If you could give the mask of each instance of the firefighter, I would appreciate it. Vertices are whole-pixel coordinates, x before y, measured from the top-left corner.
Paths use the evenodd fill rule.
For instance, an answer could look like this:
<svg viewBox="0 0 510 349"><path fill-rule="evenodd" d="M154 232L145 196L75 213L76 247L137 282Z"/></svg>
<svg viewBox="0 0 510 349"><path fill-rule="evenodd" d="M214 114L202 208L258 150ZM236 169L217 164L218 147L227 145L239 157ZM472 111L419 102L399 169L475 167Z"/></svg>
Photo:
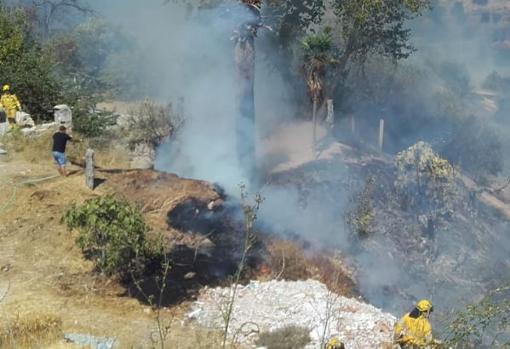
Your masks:
<svg viewBox="0 0 510 349"><path fill-rule="evenodd" d="M417 302L414 308L411 312L404 315L396 324L394 330L394 340L397 347L404 349L418 349L425 348L434 343L432 336L432 328L428 319L433 309L432 303L428 300L424 299Z"/></svg>
<svg viewBox="0 0 510 349"><path fill-rule="evenodd" d="M325 346L325 349L345 349L344 343L343 343L339 340L335 338L333 338L329 340Z"/></svg>
<svg viewBox="0 0 510 349"><path fill-rule="evenodd" d="M0 102L3 106L5 110L10 127L14 126L16 122L16 112L21 110L21 105L16 95L11 93L10 86L6 84L2 89L2 95L0 98Z"/></svg>

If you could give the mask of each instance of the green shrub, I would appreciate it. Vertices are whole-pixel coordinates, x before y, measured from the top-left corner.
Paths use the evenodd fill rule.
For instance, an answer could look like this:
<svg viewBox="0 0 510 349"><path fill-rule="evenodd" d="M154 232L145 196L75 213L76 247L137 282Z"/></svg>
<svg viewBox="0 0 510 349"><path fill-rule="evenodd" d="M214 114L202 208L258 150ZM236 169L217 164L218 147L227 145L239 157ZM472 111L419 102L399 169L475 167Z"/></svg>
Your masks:
<svg viewBox="0 0 510 349"><path fill-rule="evenodd" d="M266 347L269 349L301 349L306 347L311 341L309 334L309 330L307 328L296 326L289 326L270 332L264 332L260 334L259 338L256 343L256 345L262 347Z"/></svg>
<svg viewBox="0 0 510 349"><path fill-rule="evenodd" d="M88 138L97 138L103 136L109 128L116 124L116 116L109 112L98 111L95 109L96 105L96 100L92 98L88 98L84 99L77 99L73 106L73 129L80 134Z"/></svg>
<svg viewBox="0 0 510 349"><path fill-rule="evenodd" d="M441 348L510 348L510 301L508 298L509 287L504 287L491 292L484 299L477 303L468 305L463 309L458 310L454 312L454 316L448 320L443 332L444 344Z"/></svg>
<svg viewBox="0 0 510 349"><path fill-rule="evenodd" d="M361 238L365 238L372 235L375 216L375 212L373 206L373 195L375 184L375 178L371 176L368 178L362 191L354 195L351 200L354 205L354 209L348 214L347 221L353 231Z"/></svg>
<svg viewBox="0 0 510 349"><path fill-rule="evenodd" d="M161 249L152 247L146 237L149 228L145 223L141 212L125 201L117 199L111 196L105 196L89 200L80 206L74 206L66 212L62 219L69 229L77 229L79 233L77 243L87 257L94 260L99 271L109 275L117 275L124 279L141 273L149 260L161 253Z"/></svg>

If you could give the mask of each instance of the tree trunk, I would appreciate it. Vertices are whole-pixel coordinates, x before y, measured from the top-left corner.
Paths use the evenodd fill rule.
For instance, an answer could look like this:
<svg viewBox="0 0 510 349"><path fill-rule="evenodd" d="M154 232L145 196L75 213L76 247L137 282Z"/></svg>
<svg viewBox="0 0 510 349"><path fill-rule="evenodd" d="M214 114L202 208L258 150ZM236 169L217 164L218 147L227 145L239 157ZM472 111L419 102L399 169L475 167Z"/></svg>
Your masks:
<svg viewBox="0 0 510 349"><path fill-rule="evenodd" d="M317 93L314 93L313 100L313 109L312 113L313 129L313 144L312 146L314 157L316 152L317 138L317 110L318 98Z"/></svg>
<svg viewBox="0 0 510 349"><path fill-rule="evenodd" d="M255 125L255 101L254 90L255 56L254 37L251 36L238 40L235 49L235 57L237 72L237 79L239 88L238 101L238 107L239 113L236 124L237 142L238 160L245 175L252 181L256 168L256 159L255 154L256 150L255 137L256 130Z"/></svg>

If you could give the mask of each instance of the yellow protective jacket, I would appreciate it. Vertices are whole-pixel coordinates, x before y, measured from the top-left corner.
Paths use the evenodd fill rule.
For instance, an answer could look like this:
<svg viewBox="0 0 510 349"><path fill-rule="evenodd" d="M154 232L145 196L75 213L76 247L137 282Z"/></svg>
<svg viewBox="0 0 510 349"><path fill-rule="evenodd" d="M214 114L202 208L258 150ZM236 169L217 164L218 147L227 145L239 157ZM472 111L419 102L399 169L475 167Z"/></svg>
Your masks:
<svg viewBox="0 0 510 349"><path fill-rule="evenodd" d="M5 93L0 98L0 103L4 108L8 118L13 119L16 115L16 111L20 110L21 106L19 101L15 94Z"/></svg>
<svg viewBox="0 0 510 349"><path fill-rule="evenodd" d="M416 318L411 317L409 313L406 313L396 324L394 330L394 338L396 343L401 345L404 348L423 348L432 343L432 328L427 318L421 315Z"/></svg>

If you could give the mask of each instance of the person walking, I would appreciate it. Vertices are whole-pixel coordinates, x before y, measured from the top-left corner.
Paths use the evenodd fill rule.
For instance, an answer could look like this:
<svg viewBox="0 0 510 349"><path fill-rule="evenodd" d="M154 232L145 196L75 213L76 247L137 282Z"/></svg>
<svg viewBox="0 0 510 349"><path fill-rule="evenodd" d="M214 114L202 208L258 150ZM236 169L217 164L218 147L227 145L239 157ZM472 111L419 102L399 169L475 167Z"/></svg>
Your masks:
<svg viewBox="0 0 510 349"><path fill-rule="evenodd" d="M52 155L57 165L58 171L61 176L68 176L65 168L66 162L65 152L66 148L67 142L73 140L72 136L67 134L67 130L65 126L60 126L59 131L54 134L53 137Z"/></svg>

